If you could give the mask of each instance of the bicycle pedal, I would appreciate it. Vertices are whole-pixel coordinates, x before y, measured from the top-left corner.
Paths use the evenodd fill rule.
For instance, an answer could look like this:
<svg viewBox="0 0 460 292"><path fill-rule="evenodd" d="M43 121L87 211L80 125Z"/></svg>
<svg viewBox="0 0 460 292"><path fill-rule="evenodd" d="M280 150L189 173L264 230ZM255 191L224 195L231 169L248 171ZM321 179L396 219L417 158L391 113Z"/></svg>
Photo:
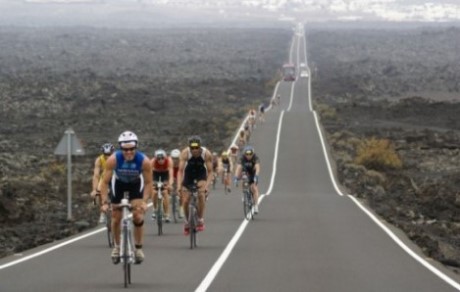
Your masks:
<svg viewBox="0 0 460 292"><path fill-rule="evenodd" d="M111 260L112 258L112 263L116 265L120 263L120 257L112 257Z"/></svg>

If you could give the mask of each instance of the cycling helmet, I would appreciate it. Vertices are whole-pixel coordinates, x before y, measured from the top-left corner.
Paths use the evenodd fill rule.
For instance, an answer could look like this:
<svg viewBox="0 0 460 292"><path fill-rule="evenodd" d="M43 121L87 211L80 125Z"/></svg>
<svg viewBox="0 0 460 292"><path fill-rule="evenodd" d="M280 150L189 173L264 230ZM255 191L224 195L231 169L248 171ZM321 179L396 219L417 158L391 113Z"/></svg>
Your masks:
<svg viewBox="0 0 460 292"><path fill-rule="evenodd" d="M115 149L113 145L114 144L108 143L106 143L101 146L101 152L104 154L108 154L106 155L112 154Z"/></svg>
<svg viewBox="0 0 460 292"><path fill-rule="evenodd" d="M158 149L160 150L156 150L154 154L155 158L159 159L164 158L166 158L166 152L162 149Z"/></svg>
<svg viewBox="0 0 460 292"><path fill-rule="evenodd" d="M136 147L138 143L138 138L136 134L130 131L125 131L119 136L118 141L119 145L122 146L126 144L135 144Z"/></svg>
<svg viewBox="0 0 460 292"><path fill-rule="evenodd" d="M254 153L254 148L253 146L249 146L249 145L245 147L243 153L246 155L253 155Z"/></svg>
<svg viewBox="0 0 460 292"><path fill-rule="evenodd" d="M227 157L228 156L228 152L227 151L223 151L221 155L224 157Z"/></svg>
<svg viewBox="0 0 460 292"><path fill-rule="evenodd" d="M201 145L201 139L200 137L195 135L195 136L190 137L188 141L189 148L190 147L200 147Z"/></svg>
<svg viewBox="0 0 460 292"><path fill-rule="evenodd" d="M180 154L180 150L179 149L175 149L171 151L171 157L174 158L179 158Z"/></svg>

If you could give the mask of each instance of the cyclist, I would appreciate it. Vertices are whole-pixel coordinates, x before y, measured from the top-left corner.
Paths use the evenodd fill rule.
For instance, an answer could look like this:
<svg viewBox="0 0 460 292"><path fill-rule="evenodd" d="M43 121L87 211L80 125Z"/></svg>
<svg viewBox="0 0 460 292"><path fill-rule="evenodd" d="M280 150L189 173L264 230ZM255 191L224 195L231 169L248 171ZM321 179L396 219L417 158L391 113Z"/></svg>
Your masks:
<svg viewBox="0 0 460 292"><path fill-rule="evenodd" d="M262 124L265 120L265 116L264 118L265 111L265 107L264 103L261 103L259 107L259 115L258 119Z"/></svg>
<svg viewBox="0 0 460 292"><path fill-rule="evenodd" d="M253 132L251 131L255 128L256 118L256 111L255 109L251 109L249 112L248 123L249 121L249 128L251 132Z"/></svg>
<svg viewBox="0 0 460 292"><path fill-rule="evenodd" d="M182 197L178 191L177 192L178 186L177 181L177 177L179 166L180 149L175 149L171 151L170 156L173 162L173 172L174 182L173 186L175 189L176 193L179 197L179 206L180 204L179 211L179 218L183 218L184 216L183 202Z"/></svg>
<svg viewBox="0 0 460 292"><path fill-rule="evenodd" d="M237 166L235 172L234 183L237 184L237 180L240 179L243 171L248 175L250 185L253 196L253 199L255 203L254 212L256 215L259 212L258 207L258 201L259 193L258 186L260 167L260 162L259 158L255 153L253 146L248 145L245 148Z"/></svg>
<svg viewBox="0 0 460 292"><path fill-rule="evenodd" d="M141 263L144 259L144 254L142 250L143 236L144 213L147 209L147 204L152 188L152 169L150 159L144 154L137 150L138 144L138 138L136 134L130 131L125 131L119 136L118 141L120 149L110 156L106 163L106 169L101 186L101 196L103 203L101 209L105 212L108 207L108 185L111 181L113 188L113 195L111 198L113 208L112 215L112 228L114 236L115 246L111 254L114 264L118 264L120 260L120 223L122 214L121 209L116 207L124 196L125 191L129 193L129 199L133 209L134 238L135 248L135 259L136 263Z"/></svg>
<svg viewBox="0 0 460 292"><path fill-rule="evenodd" d="M188 206L190 198L190 195L187 188L196 180L198 189L198 218L197 231L203 231L205 226L204 225L205 197L208 192L209 185L212 183L213 176L212 165L212 155L210 151L201 145L201 138L198 136L191 136L188 141L188 147L182 150L179 163L178 179L179 191L183 191L182 195L184 196L184 206ZM188 223L188 208L184 207L185 214L184 235L188 235L190 231Z"/></svg>
<svg viewBox="0 0 460 292"><path fill-rule="evenodd" d="M245 132L244 129L241 129L239 133L238 140L238 142L237 142L240 149L241 149L245 146L248 141L247 142L247 137Z"/></svg>
<svg viewBox="0 0 460 292"><path fill-rule="evenodd" d="M237 165L239 153L239 148L236 144L232 144L230 148L229 155L232 165L235 166ZM236 169L232 168L232 172L233 171Z"/></svg>
<svg viewBox="0 0 460 292"><path fill-rule="evenodd" d="M95 159L94 166L92 182L92 191L90 195L94 200L99 195L99 204L103 203L100 196L100 184L104 175L105 168L108 157L113 153L115 148L111 143L106 143L101 146L101 154ZM106 224L106 214L102 211L100 212L99 223L102 224ZM110 193L110 187L109 190Z"/></svg>
<svg viewBox="0 0 460 292"><path fill-rule="evenodd" d="M219 166L218 168L219 174L222 178L222 182L227 188L228 192L231 192L230 184L231 174L233 169L233 165L231 160L228 155L228 151L223 151L220 157L219 162Z"/></svg>
<svg viewBox="0 0 460 292"><path fill-rule="evenodd" d="M153 181L157 183L160 179L164 183L163 200L163 205L165 217L164 219L166 223L170 223L169 210L169 190L171 189L173 182L173 162L171 158L167 156L166 152L162 148L154 152L154 157L151 161L153 174ZM152 199L154 210L152 214L152 219L155 219L157 207L157 202L158 190L154 185L153 190ZM158 218L158 220L162 220L162 218Z"/></svg>

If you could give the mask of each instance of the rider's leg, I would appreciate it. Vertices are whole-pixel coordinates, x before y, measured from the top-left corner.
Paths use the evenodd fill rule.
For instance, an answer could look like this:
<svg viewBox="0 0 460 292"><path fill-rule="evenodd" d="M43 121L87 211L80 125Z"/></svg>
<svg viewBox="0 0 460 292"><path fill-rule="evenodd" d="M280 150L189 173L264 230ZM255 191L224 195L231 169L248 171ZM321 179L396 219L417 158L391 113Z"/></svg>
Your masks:
<svg viewBox="0 0 460 292"><path fill-rule="evenodd" d="M117 208L115 207L117 206L112 205L113 210L112 211L112 220L111 222L112 226L112 230L115 243L115 246L119 246L120 244L120 223L122 215L121 209Z"/></svg>
<svg viewBox="0 0 460 292"><path fill-rule="evenodd" d="M201 220L202 219L204 218L205 206L205 193L206 181L204 180L202 180L197 183L198 187L198 216Z"/></svg>
<svg viewBox="0 0 460 292"><path fill-rule="evenodd" d="M141 199L134 199L130 201L133 208L133 215L134 235L134 239L135 245L142 245L143 241L143 235L144 227L143 229L144 219L144 212L142 208L143 200Z"/></svg>
<svg viewBox="0 0 460 292"><path fill-rule="evenodd" d="M163 203L164 213L166 217L169 217L170 201L169 191L167 187L166 187L164 191L163 198Z"/></svg>

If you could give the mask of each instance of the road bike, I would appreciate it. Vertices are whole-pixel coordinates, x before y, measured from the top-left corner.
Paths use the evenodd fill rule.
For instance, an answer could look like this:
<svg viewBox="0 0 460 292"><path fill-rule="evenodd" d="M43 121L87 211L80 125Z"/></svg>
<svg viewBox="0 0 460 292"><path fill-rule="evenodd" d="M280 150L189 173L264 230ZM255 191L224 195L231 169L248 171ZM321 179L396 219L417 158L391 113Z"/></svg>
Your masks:
<svg viewBox="0 0 460 292"><path fill-rule="evenodd" d="M127 198L129 192L124 192L124 198L121 200L121 204L119 206L122 210L121 228L120 249L120 262L121 260L124 276L124 287L126 288L131 282L131 265L135 263L134 253L135 251L133 241L133 236L132 207Z"/></svg>
<svg viewBox="0 0 460 292"><path fill-rule="evenodd" d="M215 190L216 188L217 179L217 175L216 171L213 171L213 176L212 185L212 189Z"/></svg>
<svg viewBox="0 0 460 292"><path fill-rule="evenodd" d="M105 224L107 232L107 237L109 249L114 247L114 241L113 236L111 222L112 224L112 206L110 200L108 203L108 208L105 214L106 217ZM93 203L95 206L96 204L96 198L94 198ZM100 196L100 193L97 193L96 196Z"/></svg>
<svg viewBox="0 0 460 292"><path fill-rule="evenodd" d="M179 213L179 197L178 195L176 186L176 182L174 182L171 195L171 201L172 213L174 221L174 223L177 223L178 221Z"/></svg>
<svg viewBox="0 0 460 292"><path fill-rule="evenodd" d="M196 235L198 231L197 229L198 221L198 206L197 208L198 200L198 190L197 181L195 180L193 184L194 185L189 186L188 188L190 192L190 197L188 209L189 238L190 238L190 249L192 249L196 247L197 246L196 241Z"/></svg>
<svg viewBox="0 0 460 292"><path fill-rule="evenodd" d="M244 215L247 220L254 219L253 207L254 205L253 200L253 196L249 181L249 178L246 173L243 173L241 178L242 182L243 199Z"/></svg>
<svg viewBox="0 0 460 292"><path fill-rule="evenodd" d="M157 203L157 208L155 211L158 230L158 235L162 235L163 233L163 228L162 230L163 224L164 209L163 204L164 199L162 193L164 189L164 184L161 180L161 178L160 177L159 181L154 183L155 187L157 191L157 199L156 197Z"/></svg>

